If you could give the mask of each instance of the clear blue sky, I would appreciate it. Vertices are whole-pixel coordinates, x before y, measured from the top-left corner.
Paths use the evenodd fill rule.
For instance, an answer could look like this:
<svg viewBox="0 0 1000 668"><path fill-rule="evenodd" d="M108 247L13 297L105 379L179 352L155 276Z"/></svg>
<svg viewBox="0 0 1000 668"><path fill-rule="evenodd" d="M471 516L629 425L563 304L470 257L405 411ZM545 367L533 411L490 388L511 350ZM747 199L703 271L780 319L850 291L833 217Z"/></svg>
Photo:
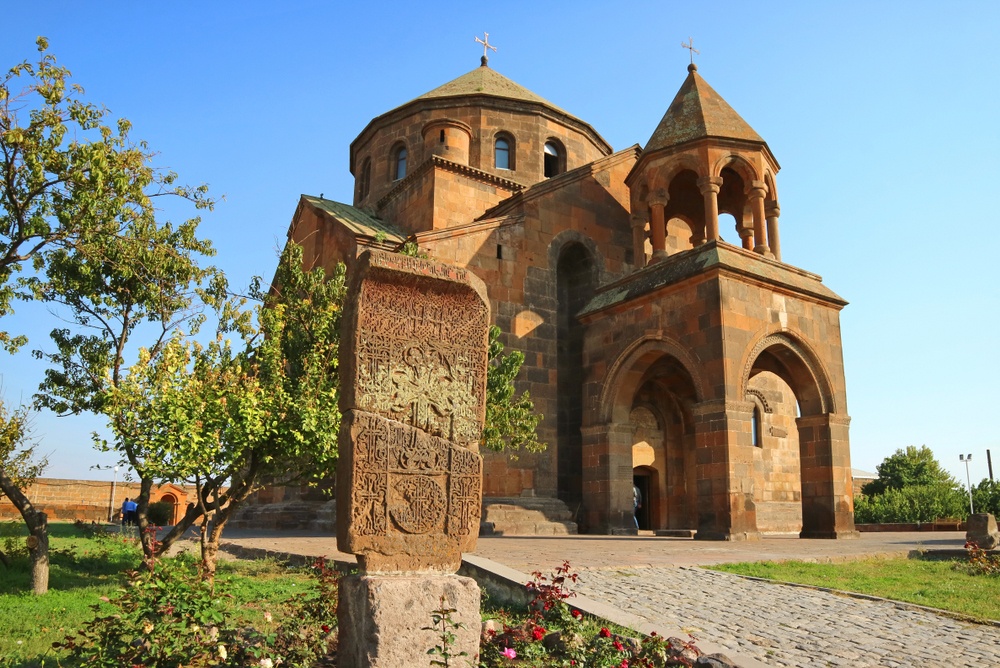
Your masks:
<svg viewBox="0 0 1000 668"><path fill-rule="evenodd" d="M487 31L499 50L489 61L494 69L590 123L617 149L646 141L686 75L688 53L679 43L693 36L700 73L765 138L779 162L783 260L822 275L827 285L851 302L842 314L853 465L869 471L898 447L927 444L950 471L965 480L958 453L973 453L972 481L986 477L985 449L992 448L1000 477L997 334L1000 324L996 259L980 247L994 242L996 226L988 209L1000 184L1000 2L665 2L297 2L36 2L4 3L0 69L34 57L36 35L48 36L52 50L94 101L133 121L135 134L160 153L156 164L177 171L186 183L205 183L226 200L204 218L202 231L218 248L217 262L236 285L246 285L254 274L269 276L301 192L351 202L348 145L370 119L474 68L482 51L472 38ZM110 472L89 470L115 461L92 450L89 433L102 423L93 417L59 418L42 414L35 428L51 458L48 476L110 479ZM26 353L0 357L6 400L31 397L43 368ZM29 349L51 347L46 334L58 322L42 309L23 305L3 326L30 334Z"/></svg>

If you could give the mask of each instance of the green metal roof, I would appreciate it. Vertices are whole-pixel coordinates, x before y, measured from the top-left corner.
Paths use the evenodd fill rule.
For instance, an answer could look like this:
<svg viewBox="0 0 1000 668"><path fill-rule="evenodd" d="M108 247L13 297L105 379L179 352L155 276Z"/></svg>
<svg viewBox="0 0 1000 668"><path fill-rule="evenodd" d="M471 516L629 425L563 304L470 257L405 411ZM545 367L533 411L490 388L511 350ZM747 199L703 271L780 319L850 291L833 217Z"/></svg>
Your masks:
<svg viewBox="0 0 1000 668"><path fill-rule="evenodd" d="M361 209L343 203L303 194L302 199L330 215L354 233L371 237L384 236L385 240L402 244L407 239L406 235L388 223L367 213Z"/></svg>
<svg viewBox="0 0 1000 668"><path fill-rule="evenodd" d="M644 148L645 153L678 145L693 140L709 137L740 139L765 144L763 140L749 125L697 72L696 66L690 65L687 77Z"/></svg>

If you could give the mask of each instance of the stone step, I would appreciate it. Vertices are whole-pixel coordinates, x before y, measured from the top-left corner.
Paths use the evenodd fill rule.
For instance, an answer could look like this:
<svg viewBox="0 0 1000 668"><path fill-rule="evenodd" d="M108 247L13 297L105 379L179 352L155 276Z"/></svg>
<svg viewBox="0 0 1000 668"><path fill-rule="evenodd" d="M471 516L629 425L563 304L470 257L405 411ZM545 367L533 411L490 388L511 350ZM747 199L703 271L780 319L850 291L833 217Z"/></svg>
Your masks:
<svg viewBox="0 0 1000 668"><path fill-rule="evenodd" d="M536 497L488 497L484 500L480 535L576 535L578 526L573 520L573 514L563 501L554 498Z"/></svg>

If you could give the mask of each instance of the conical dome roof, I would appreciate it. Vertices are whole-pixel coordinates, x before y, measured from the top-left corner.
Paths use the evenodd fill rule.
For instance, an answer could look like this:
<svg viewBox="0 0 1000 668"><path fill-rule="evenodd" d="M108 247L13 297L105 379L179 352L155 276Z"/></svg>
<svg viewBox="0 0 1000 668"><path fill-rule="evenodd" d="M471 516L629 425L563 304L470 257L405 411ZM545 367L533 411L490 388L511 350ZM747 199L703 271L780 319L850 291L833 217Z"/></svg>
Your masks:
<svg viewBox="0 0 1000 668"><path fill-rule="evenodd" d="M565 111L538 95L500 74L484 63L479 67L416 98L418 100L475 95L485 95L542 104L568 115Z"/></svg>
<svg viewBox="0 0 1000 668"><path fill-rule="evenodd" d="M645 153L675 146L691 141L707 137L738 139L765 144L763 140L749 125L697 72L697 67L693 64L688 67L689 74L644 148Z"/></svg>

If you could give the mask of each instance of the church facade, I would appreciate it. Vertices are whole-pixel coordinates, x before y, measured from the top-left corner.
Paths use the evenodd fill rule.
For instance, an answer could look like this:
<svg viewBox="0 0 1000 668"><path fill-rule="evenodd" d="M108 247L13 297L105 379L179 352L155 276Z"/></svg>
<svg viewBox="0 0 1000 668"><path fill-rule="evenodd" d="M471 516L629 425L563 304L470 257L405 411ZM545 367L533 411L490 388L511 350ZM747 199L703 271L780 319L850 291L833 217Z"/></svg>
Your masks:
<svg viewBox="0 0 1000 668"><path fill-rule="evenodd" d="M551 497L563 500L583 532L629 532L639 528L708 539L741 540L772 532L831 538L854 536L848 424L839 314L846 303L813 274L783 262L779 237L778 164L764 140L704 81L694 64L648 143L615 151L592 126L494 71L484 58L480 67L372 120L350 146L350 169L356 180L352 204L302 195L289 229L289 241L303 245L307 266L349 265L365 247L396 249L409 238L432 258L470 269L487 283L493 318L507 347L525 353L518 390L528 390L543 416L539 434L548 447L542 454L521 453L516 462L503 453L485 453L484 495L495 498ZM634 508L634 487L644 502Z"/></svg>

